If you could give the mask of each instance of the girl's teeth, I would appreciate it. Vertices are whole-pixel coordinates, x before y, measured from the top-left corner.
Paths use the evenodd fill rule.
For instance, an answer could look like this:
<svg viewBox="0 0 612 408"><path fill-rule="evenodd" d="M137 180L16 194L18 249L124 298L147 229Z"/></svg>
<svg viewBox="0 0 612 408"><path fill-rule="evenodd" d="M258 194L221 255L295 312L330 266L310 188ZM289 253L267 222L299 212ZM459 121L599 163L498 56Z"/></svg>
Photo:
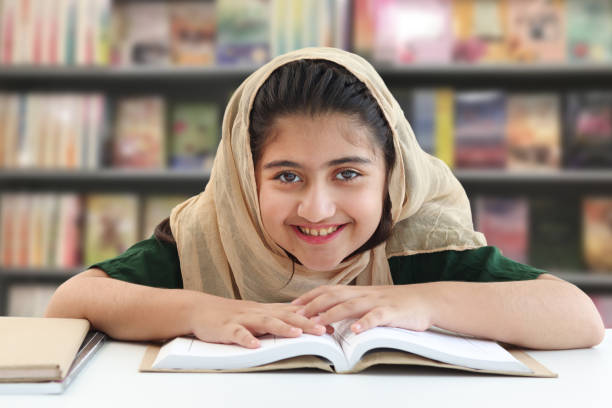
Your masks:
<svg viewBox="0 0 612 408"><path fill-rule="evenodd" d="M314 236L325 236L330 234L334 232L339 228L337 227L330 227L326 229L321 229L319 230L300 227L299 228L304 234Z"/></svg>

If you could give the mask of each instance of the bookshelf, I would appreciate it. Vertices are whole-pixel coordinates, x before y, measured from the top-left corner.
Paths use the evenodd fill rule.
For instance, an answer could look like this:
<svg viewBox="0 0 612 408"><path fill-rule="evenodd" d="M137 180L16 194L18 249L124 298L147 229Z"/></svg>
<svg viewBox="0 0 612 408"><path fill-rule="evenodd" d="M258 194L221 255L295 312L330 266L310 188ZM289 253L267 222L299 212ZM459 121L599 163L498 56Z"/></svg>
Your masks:
<svg viewBox="0 0 612 408"><path fill-rule="evenodd" d="M106 94L111 105L116 98L126 95L137 95L146 91L160 94L169 99L203 97L223 106L231 93L256 67L154 68L70 68L2 67L0 71L0 89L9 92L56 91L96 91ZM465 65L418 65L406 67L379 66L379 71L390 89L413 89L429 87L451 87L455 89L495 89L517 92L526 90L556 92L563 98L564 93L575 90L612 89L612 69L604 65L519 65L500 64L483 66ZM90 171L73 170L0 169L0 191L44 191L85 193L106 192L133 192L137 194L158 193L191 195L201 191L208 177L206 173L198 171L146 170L125 170L104 168ZM577 198L584 194L601 194L612 195L612 169L569 169L541 172L511 172L504 170L478 170L456 169L455 173L470 196L478 194L524 195L529 197L556 196L562 202L568 197ZM12 283L60 283L80 271L48 268L38 269L0 268L0 315L6 312L7 288ZM612 293L612 275L560 270L552 272L592 293Z"/></svg>
<svg viewBox="0 0 612 408"><path fill-rule="evenodd" d="M78 3L77 13L69 14L69 1L34 10L29 18L42 18L50 28L53 17L60 17L63 36L36 44L38 26L23 19L12 27L11 50L0 55L5 65L0 64L0 93L38 94L83 93L97 94L104 101L105 125L100 134L113 137L122 98L156 95L163 99L166 116L178 103L203 102L219 107L219 123L225 105L234 89L257 67L254 63L205 66L179 66L189 57L213 56L215 60L222 60L226 47L240 51L245 45L257 50L264 38L273 54L310 45L334 46L381 57L377 61L396 61L400 65L378 62L375 66L410 118L414 90L447 88L457 92L493 90L508 94L550 93L559 96L562 146L567 136L565 117L570 117L567 102L575 91L612 91L612 54L595 59L589 51L582 56L571 50L572 41L584 41L589 30L584 21L600 22L612 9L581 10L580 0L571 0L550 8L546 1L534 10L517 1L505 2L511 11L504 36L518 36L522 53L506 49L504 56L491 58L488 52L502 44L485 35L482 39L473 26L455 30L478 18L464 13L467 9L453 7L460 1L441 1L439 5L418 4L419 14L428 13L442 21L426 49L440 48L441 55L421 54L424 44L398 29L399 17L412 9L410 3L381 2L374 11L370 1L288 2L270 1L271 9L255 7L248 14L243 11L259 2L245 2L235 9L236 1L205 2L188 1L191 5L174 6L167 0L94 0ZM66 170L23 168L0 168L0 193L75 193L85 195L100 193L132 193L142 202L146 196L156 194L187 196L201 192L210 174L202 171L146 170L120 170L109 166L108 147L105 143L100 167L93 170ZM612 197L612 169L563 169L545 172L497 170L453 170L471 199L487 195L533 199L551 199L562 208L569 209L579 218L581 197L598 195ZM59 283L78 272L78 268L60 269L56 268L26 269L0 266L0 315L6 311L7 288L10 283ZM553 272L589 291L612 294L612 275L590 273L569 265ZM524 25L531 15L548 17L544 20L561 30L543 40L556 52L538 47L532 36L539 37L545 32ZM27 17L19 0L0 1L0 25L9 26L7 16ZM489 51L474 59L464 51L456 55L449 46L463 46L474 41ZM604 41L598 34L605 24L591 23L594 32L585 49L594 49ZM192 34L181 39L171 27L172 22ZM248 35L236 40L236 27L248 27ZM197 33L200 48L194 51L189 41ZM397 48L391 57L384 52L392 40ZM30 138L40 144L39 151L50 145L41 138ZM406 52L420 62L405 64ZM165 138L172 133L170 121L166 119ZM96 35L87 37L81 29L90 27ZM502 22L498 21L480 21L489 28ZM524 60L531 52L531 63L511 62ZM95 9L93 14L86 14L86 4ZM156 53L165 48L166 60ZM37 106L54 104L37 100ZM152 65L130 65L142 61ZM377 19L387 16L383 24Z"/></svg>

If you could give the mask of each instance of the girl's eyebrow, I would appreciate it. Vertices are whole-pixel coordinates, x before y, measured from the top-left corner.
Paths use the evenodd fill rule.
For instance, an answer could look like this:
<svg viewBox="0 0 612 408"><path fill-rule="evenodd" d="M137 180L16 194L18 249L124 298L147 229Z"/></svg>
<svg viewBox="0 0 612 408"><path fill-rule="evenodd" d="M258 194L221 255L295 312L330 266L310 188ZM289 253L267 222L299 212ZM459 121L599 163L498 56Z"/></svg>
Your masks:
<svg viewBox="0 0 612 408"><path fill-rule="evenodd" d="M348 156L350 157L345 157L331 160L326 163L327 167L337 166L343 164L350 163L365 164L367 165L373 163L370 159L362 157L356 156ZM278 160L276 161L272 161L264 165L262 169L266 169L282 167L289 167L301 169L303 166L299 163L287 160Z"/></svg>

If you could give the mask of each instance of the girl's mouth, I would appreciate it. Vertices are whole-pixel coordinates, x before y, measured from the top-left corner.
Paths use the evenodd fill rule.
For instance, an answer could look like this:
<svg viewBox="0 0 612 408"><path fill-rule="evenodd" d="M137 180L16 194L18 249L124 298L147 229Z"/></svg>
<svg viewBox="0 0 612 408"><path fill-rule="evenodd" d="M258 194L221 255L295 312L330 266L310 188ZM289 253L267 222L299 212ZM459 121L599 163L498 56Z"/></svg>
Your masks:
<svg viewBox="0 0 612 408"><path fill-rule="evenodd" d="M299 238L311 244L322 244L328 242L336 237L344 228L347 224L339 225L324 228L318 228L318 229L302 227L294 225L292 227L296 233Z"/></svg>

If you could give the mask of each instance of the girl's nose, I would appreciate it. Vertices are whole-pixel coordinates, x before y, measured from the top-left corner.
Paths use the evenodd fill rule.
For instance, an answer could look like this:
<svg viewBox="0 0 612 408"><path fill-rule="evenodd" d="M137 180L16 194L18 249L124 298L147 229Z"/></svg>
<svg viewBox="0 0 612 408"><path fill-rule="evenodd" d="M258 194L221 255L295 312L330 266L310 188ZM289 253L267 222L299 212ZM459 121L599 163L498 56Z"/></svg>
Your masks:
<svg viewBox="0 0 612 408"><path fill-rule="evenodd" d="M333 216L335 212L335 204L332 196L325 188L313 186L306 191L299 204L297 212L299 216L313 223L321 222L322 221Z"/></svg>

